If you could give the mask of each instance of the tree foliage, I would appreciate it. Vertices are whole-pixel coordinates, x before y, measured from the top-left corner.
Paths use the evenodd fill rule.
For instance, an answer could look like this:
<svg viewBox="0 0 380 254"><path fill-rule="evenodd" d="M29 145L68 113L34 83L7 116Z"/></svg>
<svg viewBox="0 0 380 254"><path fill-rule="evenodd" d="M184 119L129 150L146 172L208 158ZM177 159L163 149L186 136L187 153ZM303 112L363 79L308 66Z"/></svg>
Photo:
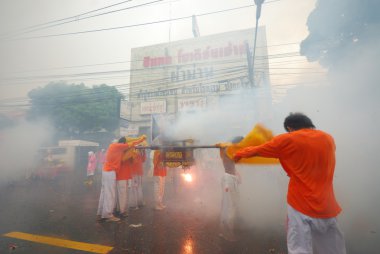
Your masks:
<svg viewBox="0 0 380 254"><path fill-rule="evenodd" d="M48 118L54 125L58 131L69 134L97 131L104 129L108 131L113 131L119 126L119 102L122 95L118 92L116 88L105 85L96 86L89 88L82 84L67 84L62 81L57 83L50 83L42 88L33 89L28 95L31 100L32 105L28 113L29 118L33 119L40 118Z"/></svg>
<svg viewBox="0 0 380 254"><path fill-rule="evenodd" d="M380 0L317 0L316 8L312 12L309 17L307 23L309 31L309 35L301 44L301 54L306 56L309 61L319 61L323 66L330 67L340 63L352 51L356 51L366 47L367 44L375 39L379 40L380 22L380 15L378 14L380 9Z"/></svg>

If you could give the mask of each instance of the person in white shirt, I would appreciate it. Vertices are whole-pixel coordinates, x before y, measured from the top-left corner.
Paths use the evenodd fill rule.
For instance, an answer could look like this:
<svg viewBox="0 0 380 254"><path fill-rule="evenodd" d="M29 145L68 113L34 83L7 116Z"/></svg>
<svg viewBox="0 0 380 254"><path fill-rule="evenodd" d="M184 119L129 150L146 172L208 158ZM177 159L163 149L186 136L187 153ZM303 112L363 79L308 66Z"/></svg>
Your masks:
<svg viewBox="0 0 380 254"><path fill-rule="evenodd" d="M234 161L229 158L226 153L227 147L220 147L220 156L222 160L225 172L221 180L222 194L222 201L220 219L220 232L219 236L223 238L228 241L236 241L235 228L237 213L237 208L239 197L239 191L238 186L241 182L240 176L235 167ZM237 143L241 141L244 137L236 137L231 143Z"/></svg>

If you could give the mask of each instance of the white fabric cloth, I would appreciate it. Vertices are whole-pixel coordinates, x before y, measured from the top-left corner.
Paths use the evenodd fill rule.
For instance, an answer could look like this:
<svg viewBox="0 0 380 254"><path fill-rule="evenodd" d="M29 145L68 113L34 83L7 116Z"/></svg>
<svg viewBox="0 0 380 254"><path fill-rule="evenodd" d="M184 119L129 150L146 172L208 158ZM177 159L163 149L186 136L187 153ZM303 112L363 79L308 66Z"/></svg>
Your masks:
<svg viewBox="0 0 380 254"><path fill-rule="evenodd" d="M154 176L154 196L156 205L161 205L163 201L164 192L165 186L165 177L163 176Z"/></svg>
<svg viewBox="0 0 380 254"><path fill-rule="evenodd" d="M143 201L142 182L142 176L136 175L134 176L133 177L131 183L131 188L129 194L129 206L132 207L136 207L141 206L145 203Z"/></svg>
<svg viewBox="0 0 380 254"><path fill-rule="evenodd" d="M116 176L115 171L102 171L102 176L101 191L100 195L98 208L97 215L101 215L102 218L109 218L113 216L113 211L115 207L116 197Z"/></svg>
<svg viewBox="0 0 380 254"><path fill-rule="evenodd" d="M221 213L220 218L220 223L221 233L225 236L230 238L234 236L234 231L237 209L237 204L239 195L238 186L239 182L237 176L225 173L221 179L222 197Z"/></svg>
<svg viewBox="0 0 380 254"><path fill-rule="evenodd" d="M288 218L287 225L287 238L288 254L346 254L345 241L342 233L338 227L336 217L326 219L314 218L310 217L299 212L289 205L288 204L287 213Z"/></svg>
<svg viewBox="0 0 380 254"><path fill-rule="evenodd" d="M117 195L117 205L116 207L117 209L121 214L127 211L128 205L128 180L118 180L116 181Z"/></svg>

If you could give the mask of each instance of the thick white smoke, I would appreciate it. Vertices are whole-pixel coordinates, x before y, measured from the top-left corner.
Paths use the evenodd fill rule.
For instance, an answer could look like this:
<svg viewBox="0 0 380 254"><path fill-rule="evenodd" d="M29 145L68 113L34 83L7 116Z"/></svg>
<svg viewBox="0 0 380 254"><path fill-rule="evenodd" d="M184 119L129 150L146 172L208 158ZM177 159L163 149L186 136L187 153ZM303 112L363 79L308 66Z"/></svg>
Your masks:
<svg viewBox="0 0 380 254"><path fill-rule="evenodd" d="M51 129L47 123L31 123L22 121L14 126L6 129L2 129L2 134L0 146L0 184L7 183L29 177L32 170L34 169L36 161L35 161L37 152L40 147L51 139Z"/></svg>
<svg viewBox="0 0 380 254"><path fill-rule="evenodd" d="M175 124L170 127L166 134L172 138L178 140L191 138L195 140L195 145L212 145L222 142L227 142L237 136L245 136L257 122L263 123L272 129L282 129L282 124L275 126L274 112L271 103L271 97L266 88L258 91L244 91L238 95L221 99L214 110L192 112L183 114L177 120ZM285 222L285 200L287 188L287 177L279 166L250 166L238 165L237 168L242 176L242 183L240 187L240 202L239 209L241 224L247 227L256 227L265 228L282 226ZM198 176L196 180L200 187L197 191L192 190L194 203L189 204L188 209L193 209L194 205L199 205L203 213L215 218L219 218L222 192L220 183L224 170L219 154L219 149L196 149L195 153L197 160L197 167L193 171Z"/></svg>
<svg viewBox="0 0 380 254"><path fill-rule="evenodd" d="M171 133L178 138L195 138L202 144L214 144L218 142L227 141L237 135L246 135L256 122L262 122L276 134L284 132L283 125L284 118L291 112L301 112L309 116L318 129L328 132L335 138L337 149L336 153L337 163L334 183L336 196L343 209L343 213L339 216L341 227L346 235L348 247L353 251L371 253L379 246L380 221L377 217L380 213L380 203L378 197L380 193L380 172L379 168L380 158L378 154L380 143L380 88L378 83L380 76L377 63L380 56L378 47L375 43L366 47L361 52L353 51L351 55L347 56L346 65L331 73L328 82L312 86L308 85L296 87L289 91L285 99L268 110L266 103L262 104L265 97L270 102L270 96L259 97L243 95L238 95L234 98L221 101L219 110L187 114L180 118L177 124L172 128ZM243 219L245 225L265 228L282 226L285 222L286 210L286 196L288 179L280 166L238 166L243 178L243 182L240 187L241 193L241 201L240 208ZM220 161L210 166L215 172L211 187L201 195L205 200L209 194L210 199L217 200L220 196L221 191L216 183L220 181L220 177L224 170ZM218 210L211 203L209 209L214 211L217 217ZM260 105L253 105L252 100L261 100ZM219 158L214 152L213 157Z"/></svg>
<svg viewBox="0 0 380 254"><path fill-rule="evenodd" d="M380 144L379 128L380 124L380 88L378 83L380 76L378 69L380 54L378 42L374 42L353 51L342 60L344 64L337 70L332 71L327 84L323 84L313 87L304 87L291 90L284 101L276 107L276 115L284 117L289 112L300 111L310 116L317 128L328 132L334 136L337 148L336 152L337 162L335 177L335 192L344 212L339 216L341 226L347 238L347 245L352 252L359 253L376 253L380 247L380 221L377 216L380 212L380 203L378 197L380 193L379 181L380 177L378 148Z"/></svg>

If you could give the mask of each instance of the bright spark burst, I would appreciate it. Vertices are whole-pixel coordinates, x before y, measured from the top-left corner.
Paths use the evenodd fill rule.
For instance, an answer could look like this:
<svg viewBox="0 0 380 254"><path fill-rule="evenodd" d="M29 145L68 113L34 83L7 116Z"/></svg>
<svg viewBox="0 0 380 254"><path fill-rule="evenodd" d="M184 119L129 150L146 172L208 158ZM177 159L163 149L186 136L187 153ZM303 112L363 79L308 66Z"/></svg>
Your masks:
<svg viewBox="0 0 380 254"><path fill-rule="evenodd" d="M188 182L192 182L193 178L192 180L192 175L189 173L183 173L182 175L185 181Z"/></svg>

